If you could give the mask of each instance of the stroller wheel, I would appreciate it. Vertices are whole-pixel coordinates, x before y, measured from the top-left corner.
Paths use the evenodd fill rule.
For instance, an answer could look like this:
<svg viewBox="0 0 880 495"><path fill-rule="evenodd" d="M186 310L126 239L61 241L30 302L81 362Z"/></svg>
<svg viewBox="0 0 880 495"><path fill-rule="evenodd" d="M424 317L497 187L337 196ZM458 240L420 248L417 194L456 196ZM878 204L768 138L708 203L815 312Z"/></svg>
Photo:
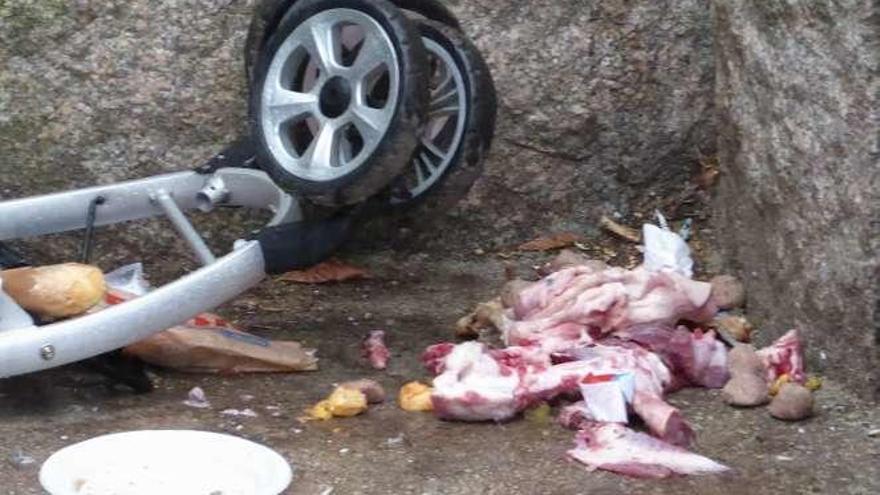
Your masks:
<svg viewBox="0 0 880 495"><path fill-rule="evenodd" d="M324 205L335 206L358 203L384 189L402 172L415 148L424 122L428 100L427 57L417 29L398 9L385 0L301 0L290 8L268 41L257 65L251 101L251 126L260 165L282 186Z"/></svg>
<svg viewBox="0 0 880 495"><path fill-rule="evenodd" d="M427 51L430 69L430 99L427 123L418 147L409 162L409 166L392 187L390 197L391 206L409 207L428 198L433 209L444 209L451 206L465 195L482 172L483 161L490 147L494 133L496 110L496 99L494 85L489 71L480 53L458 29L434 21L421 20L418 25Z"/></svg>

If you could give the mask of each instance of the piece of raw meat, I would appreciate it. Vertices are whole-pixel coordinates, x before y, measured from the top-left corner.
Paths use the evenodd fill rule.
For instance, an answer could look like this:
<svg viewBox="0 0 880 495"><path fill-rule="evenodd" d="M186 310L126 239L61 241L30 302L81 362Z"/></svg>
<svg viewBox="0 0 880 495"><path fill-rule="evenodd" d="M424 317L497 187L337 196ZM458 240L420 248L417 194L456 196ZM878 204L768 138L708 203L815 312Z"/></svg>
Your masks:
<svg viewBox="0 0 880 495"><path fill-rule="evenodd" d="M569 349L581 348L592 344L601 336L597 329L592 328L576 323L563 323L556 326L518 340L517 345L521 347L534 347L542 352L550 355L566 353Z"/></svg>
<svg viewBox="0 0 880 495"><path fill-rule="evenodd" d="M511 308L515 306L520 297L520 293L532 286L536 282L527 281L520 279L514 279L507 282L503 287L501 293L500 300L503 308Z"/></svg>
<svg viewBox="0 0 880 495"><path fill-rule="evenodd" d="M565 428L573 430L582 430L590 424L595 422L589 409L584 401L578 401L578 402L564 406L557 415L557 422Z"/></svg>
<svg viewBox="0 0 880 495"><path fill-rule="evenodd" d="M640 416L653 434L664 441L680 447L687 447L691 445L696 435L679 410L666 402L660 396L644 393L636 392L632 405L635 413Z"/></svg>
<svg viewBox="0 0 880 495"><path fill-rule="evenodd" d="M445 369L445 358L456 348L456 344L452 343L440 343L429 346L422 354L421 361L426 370L434 376L441 374Z"/></svg>
<svg viewBox="0 0 880 495"><path fill-rule="evenodd" d="M727 361L727 350L723 343L716 338L714 331L703 332L700 328L692 332L685 327L681 326L674 330L665 325L644 325L617 332L613 336L635 342L660 355L672 371L677 383L672 389L676 389L689 385L711 388L722 388L730 378Z"/></svg>
<svg viewBox="0 0 880 495"><path fill-rule="evenodd" d="M488 353L499 363L517 371L520 376L542 372L550 368L553 364L549 354L539 347L519 346L513 346L500 349L489 349Z"/></svg>
<svg viewBox="0 0 880 495"><path fill-rule="evenodd" d="M421 360L434 376L432 402L436 414L444 419L468 421L504 421L537 404L562 399L583 401L564 407L557 420L566 427L585 430L580 437L594 440L573 451L572 456L603 469L650 477L722 471L727 468L681 449L691 443L695 434L680 412L664 400L665 394L688 385L720 388L728 381L727 350L713 332L693 331L676 326L681 320L699 323L711 320L718 310L711 298L711 286L669 271L628 270L581 264L562 268L534 284L518 282L503 294L502 311L493 313L492 324L500 329L507 347L495 350L476 342L455 345L446 343L428 347ZM608 375L632 382L632 392L623 391L630 412L637 414L656 438L631 431L619 424L595 422L595 412L613 408L603 400L618 400L604 388L589 385ZM615 420L626 420L617 401Z"/></svg>
<svg viewBox="0 0 880 495"><path fill-rule="evenodd" d="M535 320L545 318L571 306L574 301L582 296L585 291L615 283L621 285L628 271L618 268L610 268L606 270L597 272L592 270L585 266L574 266L552 274L520 291L513 307L513 316L515 320Z"/></svg>
<svg viewBox="0 0 880 495"><path fill-rule="evenodd" d="M456 346L444 359L442 365L436 368L444 371L434 379L432 401L436 415L442 418L466 421L499 421L511 418L527 406L517 398L522 395L520 374L514 369L498 361L489 351L485 345L475 342L468 342Z"/></svg>
<svg viewBox="0 0 880 495"><path fill-rule="evenodd" d="M390 357L390 352L384 342L385 332L380 330L372 331L364 341L362 347L363 355L370 363L373 368L379 370L383 370L387 368L388 361Z"/></svg>
<svg viewBox="0 0 880 495"><path fill-rule="evenodd" d="M637 346L626 347L597 345L589 348L573 351L572 355L576 360L554 366L546 372L525 377L528 381L526 388L529 401L548 400L561 394L572 393L578 389L580 383L589 375L601 375L631 372L635 378L635 393L632 405L633 411L642 418L653 434L662 439L680 446L688 446L694 438L694 433L678 410L663 400L663 394L674 382L669 369L657 355Z"/></svg>
<svg viewBox="0 0 880 495"><path fill-rule="evenodd" d="M603 424L593 423L586 426L576 437L576 447L568 452L570 457L590 467L641 478L664 478L676 475L709 474L727 472L729 468L705 457L695 454L642 433L631 430L620 424L607 423Z"/></svg>
<svg viewBox="0 0 880 495"><path fill-rule="evenodd" d="M521 347L515 346L498 349L491 349L480 344L481 348L500 363L513 368L521 368L524 372L528 366L533 370L538 369L545 369L552 365L549 355L538 347ZM421 360L427 371L435 376L444 372L446 368L445 363L446 359L458 346L452 343L440 343L428 347L421 356Z"/></svg>
<svg viewBox="0 0 880 495"><path fill-rule="evenodd" d="M505 342L509 345L526 345L540 340L543 332L566 324L579 326L595 338L618 330L640 325L661 325L672 326L683 319L699 322L709 320L717 311L710 298L711 285L694 281L674 273L664 272L650 272L643 269L627 270L612 268L596 273L582 266L562 270L521 291L516 305L501 324Z"/></svg>
<svg viewBox="0 0 880 495"><path fill-rule="evenodd" d="M664 392L672 383L672 376L667 367L657 355L637 346L625 347L599 345L570 352L571 361L551 366L548 359L533 349L515 347L492 351L483 344L471 342L457 345L441 359L442 363L434 362L433 368L444 370L434 381L434 393L432 397L437 415L445 419L468 421L507 420L529 406L565 395L580 395L580 385L587 376L632 372L635 379L635 393L633 409L659 438L684 446L690 443L694 435L678 410L662 399Z"/></svg>
<svg viewBox="0 0 880 495"><path fill-rule="evenodd" d="M782 375L788 375L791 381L802 384L806 381L806 377L804 365L803 348L799 331L795 328L784 335L771 345L758 351L766 369L766 378L768 383L772 383Z"/></svg>
<svg viewBox="0 0 880 495"><path fill-rule="evenodd" d="M632 372L635 376L635 391L661 396L673 381L669 369L657 355L631 343L627 346L598 345L570 350L565 357L568 361L553 366L545 372L529 376L528 390L536 396L551 398L562 393L576 391L580 382L588 375L602 375Z"/></svg>

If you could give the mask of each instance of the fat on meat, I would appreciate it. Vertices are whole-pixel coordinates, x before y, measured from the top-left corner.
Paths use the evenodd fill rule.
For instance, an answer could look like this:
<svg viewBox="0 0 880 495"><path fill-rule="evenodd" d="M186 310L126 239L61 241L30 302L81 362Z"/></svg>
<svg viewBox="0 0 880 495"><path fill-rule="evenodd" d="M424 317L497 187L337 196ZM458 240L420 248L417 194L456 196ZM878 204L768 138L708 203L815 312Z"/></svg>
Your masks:
<svg viewBox="0 0 880 495"><path fill-rule="evenodd" d="M548 400L561 394L576 392L581 382L589 375L614 374L628 372L633 373L635 380L635 392L632 405L633 412L642 419L654 435L676 445L687 446L693 441L695 434L679 410L667 403L663 398L665 393L675 383L671 372L658 355L636 346L627 347L598 345L573 352L576 360L554 366L544 373L528 377L531 380L527 387L532 401L541 400Z"/></svg>
<svg viewBox="0 0 880 495"><path fill-rule="evenodd" d="M573 430L582 430L597 423L585 401L581 400L561 408L557 416L557 422L565 428ZM678 437L671 435L672 439L665 440L671 444L683 447L689 444L693 439L693 430L686 424L674 425L670 424L669 431L677 433ZM670 416L667 411L672 407L664 403L654 410L649 410L647 415L667 416L661 420L669 422L670 418L675 422L683 421L682 415L676 413ZM651 401L652 397L637 393L636 399L640 405L651 407L659 406Z"/></svg>
<svg viewBox="0 0 880 495"><path fill-rule="evenodd" d="M592 423L586 425L577 435L575 448L567 452L571 458L594 469L599 469L641 478L665 478L677 475L718 474L729 471L728 467L704 457L650 436L646 434L634 431L620 424L608 423Z"/></svg>
<svg viewBox="0 0 880 495"><path fill-rule="evenodd" d="M501 324L507 345L527 345L541 339L543 333L567 324L581 327L594 338L619 330L639 325L675 325L679 320L686 319L698 322L706 321L716 313L717 309L711 299L711 284L694 281L672 272L651 272L641 268L630 270L611 268L599 272L583 267L574 267L561 270L521 291L516 302Z"/></svg>
<svg viewBox="0 0 880 495"><path fill-rule="evenodd" d="M441 418L468 421L501 421L513 417L526 406L519 400L522 396L520 371L501 362L491 354L485 345L475 342L468 342L456 346L444 357L442 365L434 367L443 371L433 381L434 390L431 398L435 414Z"/></svg>
<svg viewBox="0 0 880 495"><path fill-rule="evenodd" d="M432 400L436 414L441 418L466 421L508 420L530 405L562 396L579 394L579 385L587 376L632 372L635 378L635 392L632 407L655 435L677 445L688 446L694 437L693 431L678 410L663 400L664 391L674 382L668 368L656 354L638 347L596 346L577 350L576 360L554 365L548 359L528 348L509 348L501 350L491 350L481 343L469 342L457 346L444 358L442 366L443 372L434 379Z"/></svg>

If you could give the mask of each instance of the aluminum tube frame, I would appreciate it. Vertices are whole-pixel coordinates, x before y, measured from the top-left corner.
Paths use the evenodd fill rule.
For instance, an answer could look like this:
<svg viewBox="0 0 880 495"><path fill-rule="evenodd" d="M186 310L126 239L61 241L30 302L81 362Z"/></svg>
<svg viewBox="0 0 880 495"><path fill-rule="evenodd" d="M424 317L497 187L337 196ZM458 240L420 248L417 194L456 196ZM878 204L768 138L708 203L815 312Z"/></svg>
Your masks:
<svg viewBox="0 0 880 495"><path fill-rule="evenodd" d="M268 226L301 220L301 211L296 200L278 188L264 172L241 168L226 168L207 175L192 171L167 174L114 184L0 202L0 241L26 238L87 228L87 211L92 201L99 196L104 198L104 203L97 208L94 226L103 226L163 215L163 209L151 199L161 190L165 190L173 198L178 207L184 211L199 209L205 210L206 205L200 194L211 179L220 178L229 192L222 205L267 209L275 215Z"/></svg>
<svg viewBox="0 0 880 495"><path fill-rule="evenodd" d="M16 319L21 327L3 326L0 336L0 378L39 371L90 358L128 345L185 321L202 312L213 309L259 283L267 275L262 245L257 241L238 240L233 251L210 264L142 297L78 318L38 327L30 325L30 320ZM164 211L155 201L156 194L166 192L181 210L209 210L216 206L236 206L269 210L274 216L267 226L271 227L302 220L302 213L298 201L277 187L268 175L261 171L243 168L222 168L210 174L195 172L174 173L109 185L0 202L0 241L32 237L87 228L89 205L100 196L105 200L96 210L94 225L102 226L163 215ZM19 308L9 298L4 298L1 309L8 324Z"/></svg>
<svg viewBox="0 0 880 495"><path fill-rule="evenodd" d="M160 190L153 198L162 209L166 216L171 222L177 232L188 244L203 265L209 265L217 260L206 243L176 204L173 198L165 190Z"/></svg>
<svg viewBox="0 0 880 495"><path fill-rule="evenodd" d="M146 295L83 317L43 326L19 328L0 332L0 378L39 371L82 360L129 345L187 320L197 314L220 305L259 283L265 275L263 254L258 241L241 242L236 250L212 264L187 275Z"/></svg>

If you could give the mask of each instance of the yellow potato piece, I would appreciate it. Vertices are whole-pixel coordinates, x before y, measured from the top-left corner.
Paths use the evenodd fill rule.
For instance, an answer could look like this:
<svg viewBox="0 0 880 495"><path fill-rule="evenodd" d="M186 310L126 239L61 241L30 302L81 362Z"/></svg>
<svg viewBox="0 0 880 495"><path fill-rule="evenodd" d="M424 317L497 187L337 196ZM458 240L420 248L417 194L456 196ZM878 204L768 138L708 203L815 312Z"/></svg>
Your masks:
<svg viewBox="0 0 880 495"><path fill-rule="evenodd" d="M367 399L365 394L359 390L343 387L338 387L326 400L329 404L329 409L334 417L352 417L360 414L366 411L368 407Z"/></svg>
<svg viewBox="0 0 880 495"><path fill-rule="evenodd" d="M350 388L343 386L339 386L326 399L319 402L306 411L308 415L306 419L323 421L331 419L334 417L352 417L360 414L366 411L368 407L366 395L359 390Z"/></svg>
<svg viewBox="0 0 880 495"><path fill-rule="evenodd" d="M323 400L314 405L313 407L307 410L307 419L315 420L319 420L323 421L331 419L333 415L330 408L330 404L328 400Z"/></svg>
<svg viewBox="0 0 880 495"><path fill-rule="evenodd" d="M431 400L432 388L419 382L412 382L403 386L400 391L398 399L399 405L403 410L410 412L425 412L433 410L433 405Z"/></svg>

